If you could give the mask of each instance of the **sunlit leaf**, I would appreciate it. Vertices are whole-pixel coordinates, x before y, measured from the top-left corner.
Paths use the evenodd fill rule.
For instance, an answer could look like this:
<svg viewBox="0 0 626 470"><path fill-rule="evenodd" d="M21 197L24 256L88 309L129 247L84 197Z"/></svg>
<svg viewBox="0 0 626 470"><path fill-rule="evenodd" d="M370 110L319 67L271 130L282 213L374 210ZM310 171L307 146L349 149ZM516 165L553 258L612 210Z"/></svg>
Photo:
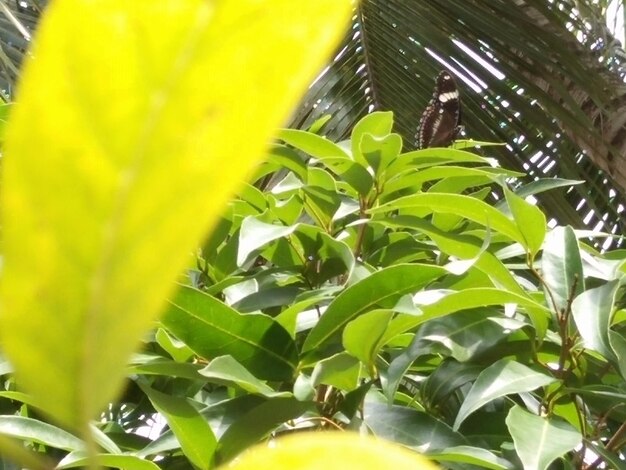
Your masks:
<svg viewBox="0 0 626 470"><path fill-rule="evenodd" d="M603 355L606 359L615 360L616 356L610 344L609 329L617 291L620 285L620 281L610 281L602 286L584 291L574 299L571 306L573 317L579 332L584 342L584 346L589 349L596 351Z"/></svg>
<svg viewBox="0 0 626 470"><path fill-rule="evenodd" d="M291 107L323 63L341 32L353 6L350 0L295 3L290 0L223 2L164 0L153 2L59 0L52 2L41 25L30 62L26 66L20 88L19 104L8 127L2 186L3 220L2 345L18 372L21 384L38 397L43 407L57 419L74 427L84 427L119 390L126 360L161 309L190 253L220 214L224 203L261 155L273 129L287 118Z"/></svg>
<svg viewBox="0 0 626 470"><path fill-rule="evenodd" d="M465 398L454 422L454 429L458 429L461 423L472 413L492 400L506 395L534 390L539 387L547 385L555 381L553 377L536 371L520 363L507 359L502 359L487 368L479 375Z"/></svg>
<svg viewBox="0 0 626 470"><path fill-rule="evenodd" d="M210 467L213 455L217 445L216 439L209 425L187 398L174 396L157 391L142 382L138 381L137 383L151 401L155 408L166 420L170 428L176 436L185 455L193 465L201 469L206 469Z"/></svg>
<svg viewBox="0 0 626 470"><path fill-rule="evenodd" d="M279 380L289 378L294 374L297 360L295 344L289 334L276 322L270 317L260 314L242 314L216 299L190 287L181 286L176 296L171 302L161 321L165 327L199 355L205 358L230 355L247 368L256 376L263 379Z"/></svg>
<svg viewBox="0 0 626 470"><path fill-rule="evenodd" d="M584 291L584 281L581 257L577 240L572 227L557 227L547 234L543 248L542 261L541 265L543 278L546 284L546 288L549 292L548 298L550 302L554 301L555 305L549 305L559 311L564 311L567 307L569 301Z"/></svg>
<svg viewBox="0 0 626 470"><path fill-rule="evenodd" d="M367 311L386 304L393 303L404 294L418 290L445 273L445 269L436 266L413 264L406 264L389 267L375 273L363 280L349 287L338 296L331 303L305 341L303 351L310 351L336 335L342 330L346 323Z"/></svg>
<svg viewBox="0 0 626 470"><path fill-rule="evenodd" d="M580 433L567 423L560 420L541 417L530 413L516 405L510 411L507 417L506 422L514 442L516 450L524 466L524 470L544 470L557 458L570 451L580 444L582 439Z"/></svg>
<svg viewBox="0 0 626 470"><path fill-rule="evenodd" d="M230 385L234 385L250 393L257 393L268 397L283 396L288 396L289 392L276 392L264 382L255 377L231 356L221 356L212 360L206 367L199 371L201 375L208 378L212 382Z"/></svg>

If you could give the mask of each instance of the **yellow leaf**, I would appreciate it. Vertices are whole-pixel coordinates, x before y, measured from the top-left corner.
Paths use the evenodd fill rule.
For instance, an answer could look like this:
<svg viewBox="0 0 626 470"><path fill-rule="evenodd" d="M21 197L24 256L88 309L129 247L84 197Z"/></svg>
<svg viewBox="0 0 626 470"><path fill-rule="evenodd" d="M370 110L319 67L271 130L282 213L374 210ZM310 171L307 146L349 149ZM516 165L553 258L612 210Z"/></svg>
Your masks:
<svg viewBox="0 0 626 470"><path fill-rule="evenodd" d="M26 65L16 107L8 125L2 187L4 269L1 288L0 331L3 349L15 367L19 381L48 413L69 426L84 427L120 389L125 362L160 310L188 256L213 223L228 198L259 159L274 128L280 126L341 35L352 8L352 0L237 0L54 0L48 10L36 38L33 59Z"/></svg>
<svg viewBox="0 0 626 470"><path fill-rule="evenodd" d="M267 444L260 445L248 451L227 468L231 470L320 470L342 470L346 469L361 470L398 469L437 470L436 466L420 455L399 446L384 441L347 432L324 432L322 433L305 433L278 439L273 447L268 447Z"/></svg>

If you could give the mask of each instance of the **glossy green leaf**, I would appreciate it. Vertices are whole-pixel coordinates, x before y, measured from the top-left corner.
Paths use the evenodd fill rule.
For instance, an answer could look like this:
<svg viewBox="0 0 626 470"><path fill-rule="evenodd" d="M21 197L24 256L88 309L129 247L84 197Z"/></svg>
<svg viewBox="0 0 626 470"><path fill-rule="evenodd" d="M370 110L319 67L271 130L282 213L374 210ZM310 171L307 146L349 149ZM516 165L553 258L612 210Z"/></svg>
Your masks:
<svg viewBox="0 0 626 470"><path fill-rule="evenodd" d="M517 225L524 239L524 246L530 253L533 258L538 253L542 246L546 233L546 218L542 211L535 205L531 204L511 191L505 185L504 190L507 203Z"/></svg>
<svg viewBox="0 0 626 470"><path fill-rule="evenodd" d="M302 187L302 193L306 211L316 223L315 224L329 232L333 218L341 203L341 201L335 189L331 190L315 186Z"/></svg>
<svg viewBox="0 0 626 470"><path fill-rule="evenodd" d="M350 391L357 388L360 371L361 366L359 360L347 353L342 352L318 362L315 366L311 376L311 384L315 387L321 384L330 385L339 389Z"/></svg>
<svg viewBox="0 0 626 470"><path fill-rule="evenodd" d="M211 382L229 385L230 386L234 385L250 393L263 395L270 398L280 396L286 396L291 395L287 392L276 392L264 382L258 379L254 376L238 362L230 356L226 355L215 358L206 367L198 372L203 376L209 378Z"/></svg>
<svg viewBox="0 0 626 470"><path fill-rule="evenodd" d="M477 168L454 166L450 165L446 166L442 165L418 171L404 173L388 181L385 186L385 193L391 193L405 188L414 187L420 187L425 182L446 178L474 176L486 177L488 181L496 181L496 176L504 170L494 169L490 167L484 168Z"/></svg>
<svg viewBox="0 0 626 470"><path fill-rule="evenodd" d="M270 317L260 314L241 314L213 297L187 286L181 286L175 298L170 301L170 305L161 320L165 327L199 355L206 358L230 355L243 365L255 376L262 379L277 380L288 379L294 375L297 362L297 357L295 344L287 331Z"/></svg>
<svg viewBox="0 0 626 470"><path fill-rule="evenodd" d="M155 338L159 345L177 362L185 362L193 356L193 351L180 341L173 338L163 329L159 328L155 334Z"/></svg>
<svg viewBox="0 0 626 470"><path fill-rule="evenodd" d="M524 242L523 236L513 221L509 219L502 213L488 204L473 197L455 194L439 193L421 193L400 198L369 211L374 214L404 209L421 208L428 212L439 212L456 215L469 219L504 235L511 239L520 243Z"/></svg>
<svg viewBox="0 0 626 470"><path fill-rule="evenodd" d="M366 401L364 408L364 414L365 422L375 435L381 438L404 445L419 452L442 450L451 447L468 444L465 438L460 434L454 431L445 423L426 413L420 412L413 409L401 406L390 406L384 403L370 402Z"/></svg>
<svg viewBox="0 0 626 470"><path fill-rule="evenodd" d="M380 307L390 306L403 295L419 290L445 273L445 269L437 266L416 264L408 264L389 267L377 272L349 287L336 297L324 313L317 324L307 337L303 346L303 351L306 352L318 347L341 332L346 323L365 312Z"/></svg>
<svg viewBox="0 0 626 470"><path fill-rule="evenodd" d="M383 174L386 168L400 153L402 146L402 139L400 135L394 133L380 138L370 134L364 134L361 139L360 147L360 152L373 170L377 176Z"/></svg>
<svg viewBox="0 0 626 470"><path fill-rule="evenodd" d="M282 129L277 136L288 144L316 158L337 157L349 158L349 156L340 146L324 137L310 132L296 129Z"/></svg>
<svg viewBox="0 0 626 470"><path fill-rule="evenodd" d="M241 229L239 235L239 249L237 255L237 266L242 267L250 255L260 248L271 242L288 236L296 230L297 225L289 226L284 226L266 223L261 221L255 217L246 217L241 224Z"/></svg>
<svg viewBox="0 0 626 470"><path fill-rule="evenodd" d="M610 343L610 329L611 319L615 303L617 291L620 285L620 281L610 281L602 286L584 291L574 299L571 306L572 312L578 331L582 338L585 348L598 352L603 355L606 359L615 360L616 357Z"/></svg>
<svg viewBox="0 0 626 470"><path fill-rule="evenodd" d="M191 404L187 398L174 396L160 392L139 381L137 384L148 397L156 409L166 420L169 427L175 435L185 455L194 466L203 469L210 468L214 452L217 446L217 442L212 430L196 408Z"/></svg>
<svg viewBox="0 0 626 470"><path fill-rule="evenodd" d="M26 441L31 441L67 451L84 450L85 445L82 440L62 429L35 419L19 416L0 416L0 434L20 439Z"/></svg>
<svg viewBox="0 0 626 470"><path fill-rule="evenodd" d="M405 153L400 155L389 167L386 174L390 178L395 175L405 171L412 171L419 169L442 165L449 163L467 163L472 162L490 165L495 162L493 159L485 158L470 152L449 148L443 149L439 148L435 149L429 148Z"/></svg>
<svg viewBox="0 0 626 470"><path fill-rule="evenodd" d="M274 398L252 409L232 424L220 439L217 457L221 463L229 461L249 446L262 439L279 426L285 422L299 417L311 408L311 404L299 401L293 398Z"/></svg>
<svg viewBox="0 0 626 470"><path fill-rule="evenodd" d="M501 359L485 369L478 377L465 398L454 422L454 429L458 429L461 424L470 414L496 398L511 394L531 391L554 382L556 379L548 375L536 371L518 362L507 359Z"/></svg>
<svg viewBox="0 0 626 470"><path fill-rule="evenodd" d="M370 137L379 138L383 138L389 135L393 126L393 113L388 111L376 111L366 115L355 124L351 134L350 143L352 156L355 161L365 164L366 160L376 171L376 167L363 155L361 146L365 135L369 134Z"/></svg>
<svg viewBox="0 0 626 470"><path fill-rule="evenodd" d="M162 308L175 279L188 262L188 255L218 218L225 202L261 156L272 131L284 120L341 35L353 8L352 1L323 0L299 5L289 0L225 2L162 0L150 2L58 0L48 8L20 83L19 107L15 109L8 127L3 172L3 267L1 328L3 349L17 370L22 386L37 396L43 407L58 420L75 427L83 427L112 399L122 383L124 364Z"/></svg>
<svg viewBox="0 0 626 470"><path fill-rule="evenodd" d="M300 156L291 148L281 145L276 145L271 148L268 157L268 161L275 164L279 168L286 168L295 174L301 182L306 182L307 178L307 168L306 164Z"/></svg>
<svg viewBox="0 0 626 470"><path fill-rule="evenodd" d="M95 461L99 466L110 468L116 468L126 470L159 470L159 466L152 462L133 455L122 455L100 454L95 455L93 460L78 453L77 455L71 455L63 459L61 463L55 468L58 469L74 468L78 467L85 468Z"/></svg>
<svg viewBox="0 0 626 470"><path fill-rule="evenodd" d="M444 402L453 393L460 387L470 382L474 381L482 370L482 366L459 362L456 360L448 359L443 362L423 383L421 390L425 402L430 406L436 406ZM490 333L486 332L485 337Z"/></svg>
<svg viewBox="0 0 626 470"><path fill-rule="evenodd" d="M530 413L519 406L514 406L510 411L506 419L506 423L513 439L516 451L524 466L524 470L545 470L557 458L572 450L580 444L582 440L580 433L567 423L560 420L540 417Z"/></svg>
<svg viewBox="0 0 626 470"><path fill-rule="evenodd" d="M367 168L359 163L354 161L349 157L321 157L319 160L324 166L340 177L341 180L344 181L362 195L366 195L372 187L373 183L372 175L368 172Z"/></svg>
<svg viewBox="0 0 626 470"><path fill-rule="evenodd" d="M551 306L560 312L567 308L568 302L582 292L585 288L580 250L574 231L571 227L555 227L546 237L544 245L541 265L543 278L550 295L546 296L550 301L556 304Z"/></svg>
<svg viewBox="0 0 626 470"><path fill-rule="evenodd" d="M343 332L343 345L347 352L368 366L372 367L382 338L393 315L393 312L389 310L375 310L364 314L358 317L347 324Z"/></svg>
<svg viewBox="0 0 626 470"><path fill-rule="evenodd" d="M528 297L501 289L489 288L472 288L456 292L450 293L439 300L429 305L420 306L424 313L424 319L437 317L461 310L484 306L495 305L503 305L509 303L514 303L524 307L528 307L543 311L546 318L550 312L547 308Z"/></svg>
<svg viewBox="0 0 626 470"><path fill-rule="evenodd" d="M436 353L449 355L458 361L466 361L487 351L499 342L505 339L504 327L496 323L493 311L467 310L457 314L424 323L409 346L400 354L394 358L388 369L384 389L387 399L391 402L407 370L416 359L426 354ZM474 369L464 370L466 366L460 365L458 371L452 367L454 377L448 377L450 364L444 362L442 366L430 375L425 382L423 393L426 400L436 404L439 399L438 394L442 392L441 388L454 387L448 393L466 382L468 375L474 373ZM424 321L418 316L400 314L392 322L388 330L394 330L396 334L402 331L408 331ZM439 385L442 376L445 382ZM480 298L474 295L469 297ZM508 326L513 329L517 327Z"/></svg>
<svg viewBox="0 0 626 470"><path fill-rule="evenodd" d="M203 378L198 374L201 368L198 364L188 363L181 363L163 358L156 358L152 360L129 365L127 369L129 374L150 375L158 375L170 377L175 377L186 378L192 380L200 380Z"/></svg>

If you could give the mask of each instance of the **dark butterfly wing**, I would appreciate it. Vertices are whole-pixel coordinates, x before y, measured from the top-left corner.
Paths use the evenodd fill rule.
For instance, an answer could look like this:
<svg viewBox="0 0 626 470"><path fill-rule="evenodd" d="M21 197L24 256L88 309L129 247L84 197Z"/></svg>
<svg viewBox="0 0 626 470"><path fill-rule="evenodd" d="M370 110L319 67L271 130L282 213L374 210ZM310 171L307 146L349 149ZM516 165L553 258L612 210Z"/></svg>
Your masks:
<svg viewBox="0 0 626 470"><path fill-rule="evenodd" d="M416 137L418 141L418 147L421 149L432 147L446 147L450 145L458 135L460 128L460 104L458 88L454 79L450 73L446 71L441 71L437 78L435 90L432 98L422 115Z"/></svg>

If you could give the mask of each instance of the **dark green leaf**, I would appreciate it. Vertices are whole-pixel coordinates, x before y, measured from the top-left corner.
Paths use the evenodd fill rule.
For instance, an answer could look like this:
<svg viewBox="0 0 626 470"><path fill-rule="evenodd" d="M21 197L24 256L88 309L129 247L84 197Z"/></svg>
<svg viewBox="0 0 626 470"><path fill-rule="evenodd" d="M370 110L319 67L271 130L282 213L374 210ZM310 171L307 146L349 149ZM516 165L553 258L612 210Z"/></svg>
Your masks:
<svg viewBox="0 0 626 470"><path fill-rule="evenodd" d="M249 446L264 438L268 434L286 421L297 418L310 409L311 405L305 402L301 402L293 398L274 398L254 408L232 424L226 431L219 442L218 457L219 461L224 463L230 460Z"/></svg>
<svg viewBox="0 0 626 470"><path fill-rule="evenodd" d="M212 460L217 444L216 439L209 425L187 398L169 395L153 389L138 380L139 386L146 394L158 412L162 414L178 440L185 455L193 465L202 469L210 468Z"/></svg>
<svg viewBox="0 0 626 470"><path fill-rule="evenodd" d="M254 217L246 217L241 224L241 230L239 234L239 249L237 255L237 264L240 268L255 251L269 243L292 234L296 229L298 225L286 226L265 223Z"/></svg>
<svg viewBox="0 0 626 470"><path fill-rule="evenodd" d="M488 204L473 197L455 194L439 193L422 193L400 198L369 211L374 214L404 209L420 208L428 212L440 212L454 214L471 220L502 234L515 241L523 243L524 239L514 222Z"/></svg>
<svg viewBox="0 0 626 470"><path fill-rule="evenodd" d="M381 403L366 401L364 408L365 423L373 432L377 436L408 447L420 452L441 450L451 447L467 444L465 438L451 429L448 425L428 414L401 406L391 406Z"/></svg>
<svg viewBox="0 0 626 470"><path fill-rule="evenodd" d="M283 380L294 376L297 361L296 348L292 338L282 327L270 317L260 314L241 314L214 298L187 286L181 286L161 320L166 328L202 357L209 358L225 355L232 356L258 378L272 380Z"/></svg>

